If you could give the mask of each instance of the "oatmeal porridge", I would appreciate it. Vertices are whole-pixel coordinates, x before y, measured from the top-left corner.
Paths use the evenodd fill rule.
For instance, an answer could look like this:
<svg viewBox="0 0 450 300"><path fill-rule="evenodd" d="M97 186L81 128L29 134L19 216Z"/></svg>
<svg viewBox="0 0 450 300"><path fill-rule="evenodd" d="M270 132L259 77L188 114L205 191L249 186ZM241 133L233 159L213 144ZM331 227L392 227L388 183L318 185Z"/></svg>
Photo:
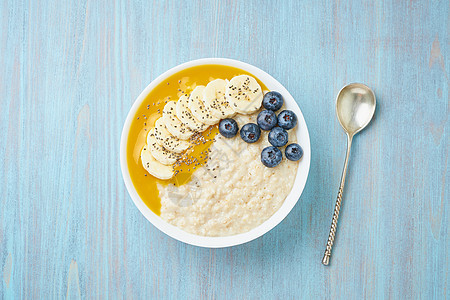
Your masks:
<svg viewBox="0 0 450 300"><path fill-rule="evenodd" d="M284 110L282 95L274 91L268 91L264 84L247 72L232 67L217 65L203 65L183 70L173 75L153 89L139 109L131 125L127 148L127 160L132 182L144 203L165 221L187 232L203 236L227 236L247 232L269 219L281 206L292 188L297 173L298 161L302 157L303 151L296 138L297 117L292 111Z"/></svg>
<svg viewBox="0 0 450 300"><path fill-rule="evenodd" d="M168 222L188 232L205 236L220 236L231 235L246 232L256 227L265 221L278 210L291 190L297 171L298 163L284 159L276 168L267 168L260 161L260 154L263 148L270 145L267 139L267 132L263 132L259 141L254 144L247 144L239 138L227 139L220 135L216 135L216 140L210 147L210 161L195 172L192 180L187 184L177 187L173 185L158 185L161 201L161 217ZM251 116L239 116L236 120L240 126L255 120L256 116ZM296 142L296 135L291 133L289 142Z"/></svg>

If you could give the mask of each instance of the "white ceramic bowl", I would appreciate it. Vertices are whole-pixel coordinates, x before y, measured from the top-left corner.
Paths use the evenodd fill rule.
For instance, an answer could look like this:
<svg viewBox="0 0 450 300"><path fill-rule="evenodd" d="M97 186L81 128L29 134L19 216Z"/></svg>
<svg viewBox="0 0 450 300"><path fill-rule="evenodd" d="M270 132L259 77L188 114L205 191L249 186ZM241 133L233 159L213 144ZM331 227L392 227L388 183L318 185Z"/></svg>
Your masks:
<svg viewBox="0 0 450 300"><path fill-rule="evenodd" d="M236 60L221 58L205 58L187 62L177 66L167 71L151 82L137 98L129 112L122 131L120 149L120 160L122 173L126 187L131 197L135 204L144 216L155 226L160 230L173 238L191 245L213 248L227 247L242 244L258 238L279 224L289 213L295 205L301 195L307 180L310 166L311 150L308 129L301 111L294 99L286 89L278 81L268 74L255 66ZM248 232L231 236L219 237L208 237L200 236L188 233L166 222L148 208L144 203L138 194L131 180L127 163L126 146L131 123L139 107L151 90L170 76L184 69L204 64L212 64L232 66L247 71L255 76L265 84L269 90L277 91L281 93L285 101L286 108L295 112L298 118L297 138L304 151L303 158L300 160L297 175L294 183L293 188L278 211L262 224Z"/></svg>

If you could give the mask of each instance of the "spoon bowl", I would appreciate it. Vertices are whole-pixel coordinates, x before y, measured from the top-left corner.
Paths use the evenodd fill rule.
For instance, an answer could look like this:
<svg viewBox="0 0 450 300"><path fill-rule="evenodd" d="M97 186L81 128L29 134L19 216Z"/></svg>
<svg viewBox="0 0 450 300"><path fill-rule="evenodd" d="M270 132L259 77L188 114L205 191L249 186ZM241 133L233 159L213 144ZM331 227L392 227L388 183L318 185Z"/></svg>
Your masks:
<svg viewBox="0 0 450 300"><path fill-rule="evenodd" d="M348 134L352 136L366 127L372 118L375 111L376 103L376 99L372 90L366 85L359 83L352 83L342 88L337 97L336 104L336 111L338 119L341 125Z"/></svg>

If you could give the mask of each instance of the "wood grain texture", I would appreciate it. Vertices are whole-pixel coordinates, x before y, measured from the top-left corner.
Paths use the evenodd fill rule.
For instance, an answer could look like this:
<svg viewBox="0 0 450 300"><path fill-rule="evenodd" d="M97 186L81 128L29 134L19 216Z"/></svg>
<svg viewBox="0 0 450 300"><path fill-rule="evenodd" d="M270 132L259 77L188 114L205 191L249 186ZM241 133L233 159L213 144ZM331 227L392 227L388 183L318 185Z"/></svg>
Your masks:
<svg viewBox="0 0 450 300"><path fill-rule="evenodd" d="M296 298L317 299L405 298L442 299L450 297L449 266L450 253L449 210L449 45L449 1L164 1L29 1L3 0L0 4L0 288L1 298L67 298L228 299ZM173 240L157 230L139 212L128 195L121 177L118 152L121 128L133 101L149 82L164 71L180 63L202 57L230 57L253 64L272 74L289 90L301 107L311 134L312 158L310 176L299 203L281 224L261 238L241 246L214 250L192 247ZM349 82L364 82L373 88L378 99L375 120L354 140L339 226L330 267L321 265L345 152L345 136L335 117L334 100L340 88Z"/></svg>

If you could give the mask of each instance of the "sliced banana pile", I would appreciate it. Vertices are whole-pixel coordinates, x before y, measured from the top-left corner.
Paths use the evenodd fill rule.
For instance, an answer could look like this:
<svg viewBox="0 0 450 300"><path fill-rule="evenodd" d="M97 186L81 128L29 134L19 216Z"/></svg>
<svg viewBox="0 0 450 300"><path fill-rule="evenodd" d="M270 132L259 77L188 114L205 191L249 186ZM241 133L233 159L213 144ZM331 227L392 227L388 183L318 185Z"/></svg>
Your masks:
<svg viewBox="0 0 450 300"><path fill-rule="evenodd" d="M174 169L173 165L189 147L194 144L189 140L195 133L204 131L211 125L215 125L222 119L232 117L237 113L246 114L251 114L257 111L261 106L263 95L261 88L254 77L247 75L234 76L231 80L216 79L209 82L206 86L198 86L188 95L182 95L178 101L169 101L165 106L161 117L155 122L155 127L150 130L147 136L147 143L141 151L141 159L143 167L154 177L165 180L174 177Z"/></svg>

